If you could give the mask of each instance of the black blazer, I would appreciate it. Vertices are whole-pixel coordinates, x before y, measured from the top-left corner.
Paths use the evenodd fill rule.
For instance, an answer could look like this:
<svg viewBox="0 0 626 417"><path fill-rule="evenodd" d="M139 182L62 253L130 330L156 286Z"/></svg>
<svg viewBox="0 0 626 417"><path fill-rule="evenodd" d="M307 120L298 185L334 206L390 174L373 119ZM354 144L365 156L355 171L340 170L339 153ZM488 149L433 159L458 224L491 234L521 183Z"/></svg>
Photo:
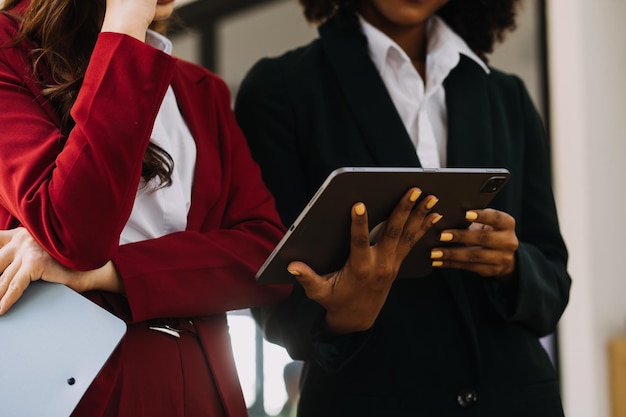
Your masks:
<svg viewBox="0 0 626 417"><path fill-rule="evenodd" d="M322 332L324 312L319 305L307 299L297 284L291 297L278 306L253 311L269 340L285 346L294 359L306 360L298 415L302 417L357 416L563 416L557 375L538 338L553 331L568 302L570 279L566 270L567 252L560 233L551 186L549 156L543 126L521 80L493 69L490 74L464 56L445 82L448 117L448 167L507 167L513 176L491 206L514 216L520 245L516 256L518 284L514 290L505 290L489 279L459 270L440 270L425 278L397 280L377 321L370 331L345 337L331 337ZM331 20L320 27L320 38L301 48L258 62L244 79L237 97L235 111L285 224L290 225L332 169L343 166L420 166L414 147L370 58L362 35Z"/></svg>

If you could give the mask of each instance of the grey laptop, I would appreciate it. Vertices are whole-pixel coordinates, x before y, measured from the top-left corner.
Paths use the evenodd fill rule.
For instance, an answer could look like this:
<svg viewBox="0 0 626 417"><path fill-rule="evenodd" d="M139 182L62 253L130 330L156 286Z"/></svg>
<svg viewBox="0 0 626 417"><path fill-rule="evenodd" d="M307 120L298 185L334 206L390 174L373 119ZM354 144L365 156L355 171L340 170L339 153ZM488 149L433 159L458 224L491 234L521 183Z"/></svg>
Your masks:
<svg viewBox="0 0 626 417"><path fill-rule="evenodd" d="M126 332L126 326L123 321L76 292L63 285L38 281L30 284L22 297L4 316L0 316L0 417L66 417L70 415L89 386Z"/></svg>
<svg viewBox="0 0 626 417"><path fill-rule="evenodd" d="M442 244L439 240L439 233L442 229L467 227L470 223L464 219L466 210L485 208L504 186L510 176L509 170L496 168L446 168L436 169L369 167L345 167L333 171L327 178L256 274L259 284L292 283L295 279L286 271L290 261L299 260L305 262L320 274L336 271L344 264L349 254L350 240L350 207L361 200L367 207L371 238L375 240L375 235L403 195L414 185L423 190L422 198L432 193L440 199L433 210L443 215L442 219L429 230L405 259L399 272L399 278L412 278L427 275L432 269L429 253L431 248Z"/></svg>

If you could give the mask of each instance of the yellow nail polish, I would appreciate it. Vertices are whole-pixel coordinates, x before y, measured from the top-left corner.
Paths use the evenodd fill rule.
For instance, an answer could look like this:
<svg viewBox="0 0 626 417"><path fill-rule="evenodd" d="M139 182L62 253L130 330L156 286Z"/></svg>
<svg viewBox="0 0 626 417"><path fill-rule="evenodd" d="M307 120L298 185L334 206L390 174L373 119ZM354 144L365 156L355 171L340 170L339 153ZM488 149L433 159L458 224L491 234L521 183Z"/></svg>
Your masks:
<svg viewBox="0 0 626 417"><path fill-rule="evenodd" d="M453 234L448 232L442 232L440 236L440 241L447 242L452 240L453 238Z"/></svg>
<svg viewBox="0 0 626 417"><path fill-rule="evenodd" d="M440 250L432 250L431 253L431 259L435 259L443 257L443 252Z"/></svg>
<svg viewBox="0 0 626 417"><path fill-rule="evenodd" d="M443 262L441 261L433 261L432 264L433 267L441 267L443 264Z"/></svg>
<svg viewBox="0 0 626 417"><path fill-rule="evenodd" d="M358 203L360 204L356 205L354 209L356 214L359 216L362 216L365 212L365 207L363 203Z"/></svg>
<svg viewBox="0 0 626 417"><path fill-rule="evenodd" d="M415 190L410 194L409 199L411 202L415 202L419 198L422 193L421 190L417 189L418 190Z"/></svg>
<svg viewBox="0 0 626 417"><path fill-rule="evenodd" d="M443 216L440 214L439 214L432 220L431 224L434 224L441 220Z"/></svg>
<svg viewBox="0 0 626 417"><path fill-rule="evenodd" d="M289 270L288 268L288 272L293 275L295 276L299 276L300 274L301 273L295 270Z"/></svg>
<svg viewBox="0 0 626 417"><path fill-rule="evenodd" d="M433 197L427 202L426 207L427 209L431 209L432 208L436 205L439 200L435 197Z"/></svg>
<svg viewBox="0 0 626 417"><path fill-rule="evenodd" d="M478 214L476 212L472 211L466 211L466 215L465 218L469 221L473 221L477 219L478 218Z"/></svg>

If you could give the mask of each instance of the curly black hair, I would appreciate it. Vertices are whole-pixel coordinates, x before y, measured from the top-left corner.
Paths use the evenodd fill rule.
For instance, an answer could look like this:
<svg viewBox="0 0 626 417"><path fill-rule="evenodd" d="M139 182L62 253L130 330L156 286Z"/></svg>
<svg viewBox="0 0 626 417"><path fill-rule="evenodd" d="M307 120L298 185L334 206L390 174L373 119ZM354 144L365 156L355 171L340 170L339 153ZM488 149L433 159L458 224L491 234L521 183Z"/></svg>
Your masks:
<svg viewBox="0 0 626 417"><path fill-rule="evenodd" d="M521 0L451 0L436 12L457 34L461 36L474 52L486 61L486 55L492 52L496 43L503 40L506 32L514 30L516 26L515 20L518 6ZM298 0L304 9L305 18L312 23L320 23L335 15L342 20L354 22L354 16L359 0Z"/></svg>

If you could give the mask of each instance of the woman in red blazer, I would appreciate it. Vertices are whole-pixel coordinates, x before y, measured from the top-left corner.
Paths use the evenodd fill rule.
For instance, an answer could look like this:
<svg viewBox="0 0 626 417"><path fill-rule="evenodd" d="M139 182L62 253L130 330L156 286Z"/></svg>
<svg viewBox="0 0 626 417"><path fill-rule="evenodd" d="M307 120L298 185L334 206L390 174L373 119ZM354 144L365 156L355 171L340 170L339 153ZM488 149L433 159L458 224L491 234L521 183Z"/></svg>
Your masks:
<svg viewBox="0 0 626 417"><path fill-rule="evenodd" d="M0 315L7 311L34 279L65 283L127 321L129 327L124 339L76 408L73 417L243 416L247 415L231 351L226 316L228 310L267 305L287 296L290 286L257 287L253 275L285 231L231 111L229 93L223 81L205 69L170 56L171 43L152 28L172 13L173 0L121 0L93 1L5 0L0 17L0 225L0 303ZM428 211L436 199L428 198L412 211L420 190L411 189L387 223L403 233L382 237L374 248L356 245L345 273L385 256L394 262L380 262L397 268L413 243L439 216ZM365 206L357 203L353 209L355 243L369 241ZM348 319L363 321L359 314Z"/></svg>
<svg viewBox="0 0 626 417"><path fill-rule="evenodd" d="M6 312L33 279L61 282L81 292L129 323L126 336L74 411L73 416L247 416L232 355L225 312L272 303L287 295L290 287L257 287L253 275L285 231L231 111L229 93L222 80L201 67L171 57L167 38L147 29L151 22L168 17L174 8L172 0L92 1L5 0L0 17L0 228L7 229L0 239L0 314Z"/></svg>

